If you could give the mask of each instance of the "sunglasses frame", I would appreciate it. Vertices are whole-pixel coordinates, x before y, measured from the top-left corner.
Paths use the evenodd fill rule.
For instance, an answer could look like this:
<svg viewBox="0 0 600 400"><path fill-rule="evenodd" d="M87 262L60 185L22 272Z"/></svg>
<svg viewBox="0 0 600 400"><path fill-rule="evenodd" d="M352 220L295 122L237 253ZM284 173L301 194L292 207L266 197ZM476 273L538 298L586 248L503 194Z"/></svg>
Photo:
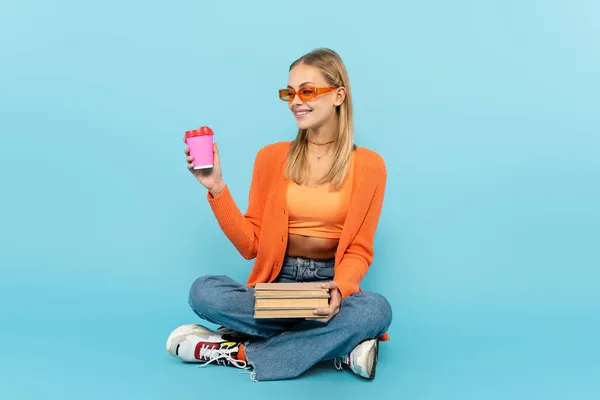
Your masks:
<svg viewBox="0 0 600 400"><path fill-rule="evenodd" d="M329 93L334 90L339 88L339 86L319 87L315 87L310 86L306 87L302 87L297 91L292 88L279 89L279 97L282 101L291 102L298 96L303 102L305 102L313 100L319 96L325 94ZM306 99L300 94L303 91L301 90L309 88L315 91L315 96L310 98ZM284 93L289 91L291 92L289 100L284 99Z"/></svg>

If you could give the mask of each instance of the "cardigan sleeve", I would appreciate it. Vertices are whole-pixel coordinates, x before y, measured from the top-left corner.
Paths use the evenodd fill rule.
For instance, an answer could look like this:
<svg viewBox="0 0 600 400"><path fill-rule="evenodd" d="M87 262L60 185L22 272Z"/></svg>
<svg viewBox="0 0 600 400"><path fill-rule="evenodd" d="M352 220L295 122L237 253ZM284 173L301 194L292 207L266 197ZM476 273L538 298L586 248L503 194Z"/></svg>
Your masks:
<svg viewBox="0 0 600 400"><path fill-rule="evenodd" d="M377 184L364 220L357 234L346 250L335 273L334 280L337 284L343 298L350 296L360 291L360 282L367 272L373 260L374 254L373 246L375 233L379 220L384 198L387 177L385 166L382 161L381 166L379 183Z"/></svg>
<svg viewBox="0 0 600 400"><path fill-rule="evenodd" d="M240 211L234 201L227 185L225 187L221 193L214 197L208 191L207 199L220 227L233 245L245 259L249 260L256 257L260 235L263 205L261 199L261 195L259 169L259 161L261 152L259 151L255 159L250 186L248 206L245 215Z"/></svg>

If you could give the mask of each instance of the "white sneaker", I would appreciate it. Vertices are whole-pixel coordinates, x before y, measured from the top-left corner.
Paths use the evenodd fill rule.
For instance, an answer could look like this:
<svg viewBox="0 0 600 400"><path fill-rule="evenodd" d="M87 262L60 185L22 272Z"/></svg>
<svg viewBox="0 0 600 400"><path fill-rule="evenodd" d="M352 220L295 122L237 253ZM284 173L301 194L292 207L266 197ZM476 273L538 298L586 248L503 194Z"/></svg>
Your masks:
<svg viewBox="0 0 600 400"><path fill-rule="evenodd" d="M167 340L166 345L166 349L171 356L177 357L177 346L184 340L187 335L191 335L196 334L196 335L213 333L213 331L201 325L197 324L187 324L179 327L172 331Z"/></svg>
<svg viewBox="0 0 600 400"><path fill-rule="evenodd" d="M237 342L225 340L222 335L207 328L201 325L193 324L181 326L174 330L169 336L166 347L168 352L173 356L177 357L186 362L192 362L201 363L203 366L214 362L218 365L227 365L245 369L247 368L246 362L237 358L242 342Z"/></svg>
<svg viewBox="0 0 600 400"><path fill-rule="evenodd" d="M334 364L337 370L342 370L344 365L348 365L351 370L356 374L367 379L371 380L375 378L376 366L378 359L378 354L379 344L378 339L371 339L362 342L354 348L348 356L334 359Z"/></svg>

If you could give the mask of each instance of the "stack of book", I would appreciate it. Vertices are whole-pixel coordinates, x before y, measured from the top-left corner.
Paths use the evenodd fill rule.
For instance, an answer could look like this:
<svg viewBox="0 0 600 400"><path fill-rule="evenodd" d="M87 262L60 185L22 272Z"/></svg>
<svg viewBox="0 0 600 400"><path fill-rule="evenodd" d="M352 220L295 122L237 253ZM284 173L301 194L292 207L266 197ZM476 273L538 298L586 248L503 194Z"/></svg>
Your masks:
<svg viewBox="0 0 600 400"><path fill-rule="evenodd" d="M329 290L321 288L321 283L308 282L306 283L258 283L255 287L255 318L318 318L320 317L312 312L318 308L325 308L329 307Z"/></svg>

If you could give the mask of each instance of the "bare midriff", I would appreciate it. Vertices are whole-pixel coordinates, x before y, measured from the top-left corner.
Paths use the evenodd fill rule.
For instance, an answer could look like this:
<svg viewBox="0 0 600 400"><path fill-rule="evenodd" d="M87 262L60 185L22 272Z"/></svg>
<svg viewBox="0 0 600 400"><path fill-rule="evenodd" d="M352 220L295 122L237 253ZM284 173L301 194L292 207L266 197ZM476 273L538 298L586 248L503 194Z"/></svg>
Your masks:
<svg viewBox="0 0 600 400"><path fill-rule="evenodd" d="M294 234L289 234L286 254L291 257L301 257L319 260L326 260L333 259L340 239L331 238L311 237Z"/></svg>

